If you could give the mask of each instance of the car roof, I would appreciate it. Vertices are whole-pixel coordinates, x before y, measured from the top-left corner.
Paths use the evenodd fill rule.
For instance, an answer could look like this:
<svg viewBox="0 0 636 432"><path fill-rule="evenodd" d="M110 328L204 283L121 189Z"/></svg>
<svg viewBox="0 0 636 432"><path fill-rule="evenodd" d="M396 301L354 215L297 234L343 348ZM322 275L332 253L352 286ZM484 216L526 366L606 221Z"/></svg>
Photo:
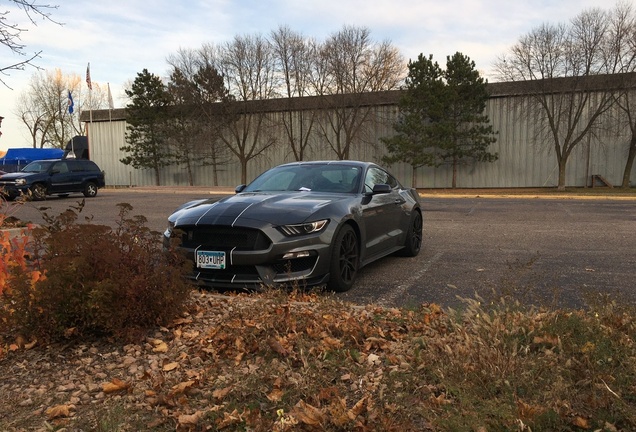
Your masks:
<svg viewBox="0 0 636 432"><path fill-rule="evenodd" d="M35 160L31 161L31 163L36 162L53 162L66 161L66 162L70 161L74 162L85 161L93 162L87 159L67 158L63 158L65 159L45 159Z"/></svg>
<svg viewBox="0 0 636 432"><path fill-rule="evenodd" d="M292 162L280 165L278 165L282 167L287 166L310 165L334 165L355 166L363 168L370 166L378 166L374 163L354 160L320 160L318 161L302 161Z"/></svg>

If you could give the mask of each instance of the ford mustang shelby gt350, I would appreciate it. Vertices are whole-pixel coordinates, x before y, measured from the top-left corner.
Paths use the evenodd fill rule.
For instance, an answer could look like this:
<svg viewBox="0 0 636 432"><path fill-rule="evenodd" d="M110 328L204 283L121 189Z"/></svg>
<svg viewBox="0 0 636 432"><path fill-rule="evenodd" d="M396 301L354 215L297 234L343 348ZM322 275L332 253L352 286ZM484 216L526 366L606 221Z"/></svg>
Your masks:
<svg viewBox="0 0 636 432"><path fill-rule="evenodd" d="M202 199L186 203L169 216L169 226L164 234L166 243L176 236L179 245L194 262L191 278L201 284L216 288L236 288L257 289L264 286L289 285L297 284L302 287L324 285L330 290L343 291L350 289L360 268L394 252L408 257L417 255L421 249L423 218L418 193L413 189L404 187L387 170L373 163L354 161L314 161L283 164L266 171L248 185L237 186L235 195L220 199Z"/></svg>

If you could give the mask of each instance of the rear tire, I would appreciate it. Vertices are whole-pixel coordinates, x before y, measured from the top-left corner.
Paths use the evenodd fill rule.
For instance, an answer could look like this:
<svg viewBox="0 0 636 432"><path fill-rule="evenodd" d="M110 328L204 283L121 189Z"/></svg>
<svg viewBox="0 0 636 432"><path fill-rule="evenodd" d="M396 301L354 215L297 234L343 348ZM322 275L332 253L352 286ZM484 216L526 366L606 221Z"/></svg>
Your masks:
<svg viewBox="0 0 636 432"><path fill-rule="evenodd" d="M417 256L421 250L423 221L421 213L415 209L411 218L409 229L407 233L404 245L404 248L397 252L401 256L412 257Z"/></svg>
<svg viewBox="0 0 636 432"><path fill-rule="evenodd" d="M341 292L348 291L353 285L357 275L359 264L359 248L357 236L354 229L349 225L345 225L337 232L332 245L329 280L327 284L327 289L337 292Z"/></svg>
<svg viewBox="0 0 636 432"><path fill-rule="evenodd" d="M95 197L97 194L98 188L96 184L92 182L88 182L85 186L84 188L83 195L86 197Z"/></svg>

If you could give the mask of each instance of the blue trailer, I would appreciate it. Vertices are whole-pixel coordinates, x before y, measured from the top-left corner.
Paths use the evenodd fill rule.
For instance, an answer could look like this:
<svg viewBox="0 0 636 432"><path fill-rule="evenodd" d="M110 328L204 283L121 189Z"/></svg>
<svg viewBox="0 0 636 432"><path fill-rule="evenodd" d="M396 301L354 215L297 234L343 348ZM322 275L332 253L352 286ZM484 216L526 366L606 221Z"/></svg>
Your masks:
<svg viewBox="0 0 636 432"><path fill-rule="evenodd" d="M8 149L4 157L0 158L0 170L7 172L16 172L21 170L26 165L34 160L53 159L60 159L64 157L65 151L57 148L13 148Z"/></svg>

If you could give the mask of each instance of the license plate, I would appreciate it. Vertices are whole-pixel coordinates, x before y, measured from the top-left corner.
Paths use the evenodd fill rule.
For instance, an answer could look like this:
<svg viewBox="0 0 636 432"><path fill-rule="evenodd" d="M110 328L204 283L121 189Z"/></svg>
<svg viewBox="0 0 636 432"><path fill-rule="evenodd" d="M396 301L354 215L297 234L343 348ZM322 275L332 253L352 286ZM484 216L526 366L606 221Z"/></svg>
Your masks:
<svg viewBox="0 0 636 432"><path fill-rule="evenodd" d="M196 251L196 264L197 268L212 269L226 269L226 259L225 252L213 251Z"/></svg>

